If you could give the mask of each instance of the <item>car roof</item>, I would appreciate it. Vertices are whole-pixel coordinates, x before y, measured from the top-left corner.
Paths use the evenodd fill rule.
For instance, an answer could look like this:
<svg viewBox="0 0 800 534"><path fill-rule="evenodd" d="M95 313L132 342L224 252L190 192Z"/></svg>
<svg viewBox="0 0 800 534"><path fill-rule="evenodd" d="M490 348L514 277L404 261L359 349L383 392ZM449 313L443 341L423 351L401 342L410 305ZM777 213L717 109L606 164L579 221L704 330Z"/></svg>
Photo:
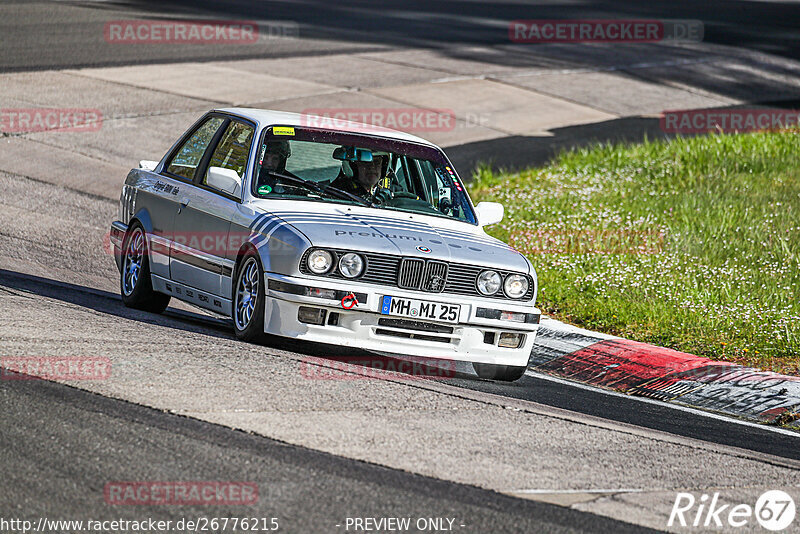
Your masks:
<svg viewBox="0 0 800 534"><path fill-rule="evenodd" d="M331 119L313 115L252 108L222 108L215 111L237 115L251 120L257 123L260 128L273 125L295 126L299 127L310 126L314 124L313 120L318 118L323 122ZM364 133L377 136L407 141L436 147L432 142L404 132L381 127L381 128L357 122L336 119L335 127L330 130L354 133Z"/></svg>

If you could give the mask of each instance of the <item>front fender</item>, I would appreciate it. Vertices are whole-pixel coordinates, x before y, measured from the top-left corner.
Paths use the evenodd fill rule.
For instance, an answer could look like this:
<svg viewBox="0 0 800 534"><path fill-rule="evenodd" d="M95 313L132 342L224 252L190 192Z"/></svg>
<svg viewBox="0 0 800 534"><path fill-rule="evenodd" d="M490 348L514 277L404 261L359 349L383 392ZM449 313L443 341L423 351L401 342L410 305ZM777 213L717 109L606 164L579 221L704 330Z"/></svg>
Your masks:
<svg viewBox="0 0 800 534"><path fill-rule="evenodd" d="M270 235L252 234L247 244L255 249L258 253L265 272L271 272L289 275L299 274L299 260L306 249L310 246L310 242L300 233L287 225L273 231Z"/></svg>

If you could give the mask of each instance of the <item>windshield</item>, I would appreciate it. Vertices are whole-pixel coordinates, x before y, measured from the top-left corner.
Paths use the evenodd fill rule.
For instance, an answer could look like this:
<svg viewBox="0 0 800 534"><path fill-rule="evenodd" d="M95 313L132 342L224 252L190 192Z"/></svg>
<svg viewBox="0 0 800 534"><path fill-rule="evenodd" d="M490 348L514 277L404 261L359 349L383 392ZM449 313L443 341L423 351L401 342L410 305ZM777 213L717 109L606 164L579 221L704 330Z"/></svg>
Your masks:
<svg viewBox="0 0 800 534"><path fill-rule="evenodd" d="M252 188L253 194L259 198L304 200L363 205L371 208L402 211L443 217L476 224L475 216L460 180L442 152L432 147L390 139L293 127L273 127L266 132L260 144Z"/></svg>

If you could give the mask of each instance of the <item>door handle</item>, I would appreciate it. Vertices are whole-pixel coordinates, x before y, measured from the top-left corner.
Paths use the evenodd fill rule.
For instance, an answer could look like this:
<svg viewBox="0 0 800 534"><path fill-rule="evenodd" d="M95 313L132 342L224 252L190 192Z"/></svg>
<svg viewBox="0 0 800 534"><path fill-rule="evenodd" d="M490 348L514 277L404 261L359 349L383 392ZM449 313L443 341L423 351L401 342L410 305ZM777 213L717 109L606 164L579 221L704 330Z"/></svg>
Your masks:
<svg viewBox="0 0 800 534"><path fill-rule="evenodd" d="M189 204L190 200L188 197L184 197L179 200L178 210L176 211L181 214L182 209L186 207Z"/></svg>

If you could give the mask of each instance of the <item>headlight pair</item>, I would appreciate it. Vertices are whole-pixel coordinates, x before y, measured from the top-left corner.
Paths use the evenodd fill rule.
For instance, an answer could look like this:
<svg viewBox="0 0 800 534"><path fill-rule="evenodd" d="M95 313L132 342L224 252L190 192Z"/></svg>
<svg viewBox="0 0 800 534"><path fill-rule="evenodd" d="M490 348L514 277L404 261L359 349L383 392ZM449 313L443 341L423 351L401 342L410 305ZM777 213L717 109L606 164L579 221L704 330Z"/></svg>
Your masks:
<svg viewBox="0 0 800 534"><path fill-rule="evenodd" d="M338 258L338 270L345 278L355 278L362 274L365 264L363 257L358 254L352 252L343 254ZM310 253L307 259L308 268L315 274L326 274L331 270L335 262L335 257L333 253L323 249L316 249Z"/></svg>
<svg viewBox="0 0 800 534"><path fill-rule="evenodd" d="M496 294L502 287L506 295L511 298L519 298L525 295L529 287L529 282L526 276L515 274L507 275L504 282L502 277L497 271L489 270L485 270L480 273L477 279L477 287L479 292L484 295L489 296Z"/></svg>

